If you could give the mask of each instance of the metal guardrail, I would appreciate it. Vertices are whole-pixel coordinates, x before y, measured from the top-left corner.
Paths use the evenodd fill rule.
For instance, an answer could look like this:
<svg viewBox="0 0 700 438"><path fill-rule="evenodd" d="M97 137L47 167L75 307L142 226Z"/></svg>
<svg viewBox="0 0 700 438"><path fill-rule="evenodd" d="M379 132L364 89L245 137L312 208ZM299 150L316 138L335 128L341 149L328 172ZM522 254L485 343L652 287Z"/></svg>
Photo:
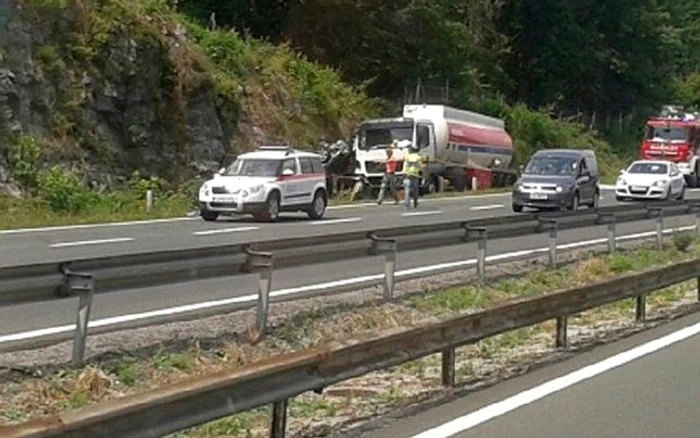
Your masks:
<svg viewBox="0 0 700 438"><path fill-rule="evenodd" d="M76 328L73 334L63 332L29 340L7 342L0 345L0 352L45 346L74 339L73 364L80 365L83 361L88 322L94 293L104 293L123 289L176 283L191 280L259 273L260 278L256 303L239 303L233 308L196 311L190 314L168 315L136 323L130 322L90 329L90 333L102 333L202 317L257 305L256 329L258 338L263 336L270 302L305 298L319 294L340 293L380 285L385 299L392 299L396 276L396 260L398 250L426 249L477 242L477 271L482 279L485 275L488 240L518 237L541 233L549 233L549 262L554 267L557 262L557 241L559 231L608 224L608 249L615 250L616 224L655 218L658 243L663 241L663 217L696 214L696 224L700 223L700 200L681 202L654 203L646 205L634 204L562 213L517 214L509 216L401 227L388 227L367 231L357 231L318 236L192 249L165 251L12 267L0 268L0 306L24 304L79 296L80 300ZM370 279L360 283L346 284L289 297L270 297L273 260L275 268L285 268L377 256L384 255L384 273L378 280ZM401 277L401 281L437 274L430 272ZM460 269L449 267L440 272Z"/></svg>
<svg viewBox="0 0 700 438"><path fill-rule="evenodd" d="M690 280L700 278L700 258L678 264L620 276L614 279L531 298L505 303L481 312L417 326L399 332L393 331L272 358L234 370L191 379L174 385L120 398L72 412L42 418L15 426L0 427L0 436L17 438L54 437L68 438L106 436L114 438L133 438L162 436L265 405L272 405L270 437L284 438L288 399L308 391L321 392L327 386L378 370L384 369L440 352L442 359L442 381L445 386L455 386L455 348L509 331L556 319L556 346L560 348L567 345L567 318L577 313L625 299L636 298L636 320L642 323L646 316L646 297L649 293ZM698 289L700 301L700 279Z"/></svg>

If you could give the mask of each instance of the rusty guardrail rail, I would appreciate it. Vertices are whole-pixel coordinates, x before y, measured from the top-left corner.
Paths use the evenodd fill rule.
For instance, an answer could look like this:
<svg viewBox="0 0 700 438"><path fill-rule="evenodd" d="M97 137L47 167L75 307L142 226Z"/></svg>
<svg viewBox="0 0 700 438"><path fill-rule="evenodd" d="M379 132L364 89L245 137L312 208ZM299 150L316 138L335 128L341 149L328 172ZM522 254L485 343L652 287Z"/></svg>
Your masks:
<svg viewBox="0 0 700 438"><path fill-rule="evenodd" d="M455 349L501 333L556 319L556 347L565 347L567 343L567 318L577 313L625 299L636 298L636 320L642 322L646 317L646 297L649 293L684 282L700 278L700 257L683 263L620 276L614 279L530 298L508 302L481 312L417 326L400 331L391 331L367 337L275 357L234 370L192 379L173 385L109 401L72 412L36 419L20 425L0 427L0 437L27 438L82 438L104 436L115 438L133 438L162 436L261 406L272 405L270 438L284 438L288 399L308 391L321 392L327 386L355 377L437 353L442 355L442 383L447 386L455 386ZM700 279L698 289L700 300Z"/></svg>
<svg viewBox="0 0 700 438"><path fill-rule="evenodd" d="M396 276L396 260L399 250L423 249L477 242L476 267L481 279L485 276L489 240L548 233L549 263L556 267L558 233L563 230L607 224L609 249L614 252L616 244L616 224L644 220L654 220L658 245L663 243L663 222L665 217L695 214L696 227L700 222L700 200L662 203L622 205L574 212L529 214L401 227L394 227L309 237L191 249L134 254L14 267L0 268L0 306L14 305L78 297L79 305L74 332L60 331L30 339L13 340L0 344L0 352L45 346L73 339L73 364L82 365L93 297L95 293L104 293L135 287L143 287L216 277L258 273L260 279L256 299L238 300L233 304L175 315L167 314L146 319L90 328L89 333L103 333L176 321L183 321L257 306L256 326L257 336L263 336L270 303L311 297L320 294L339 293L380 285L385 299L391 300L396 282L462 269L466 266L449 265L437 271L424 272L419 270L408 275ZM363 280L286 296L271 295L273 264L276 269L379 256L384 256L384 273L368 277ZM502 259L500 264L512 260Z"/></svg>

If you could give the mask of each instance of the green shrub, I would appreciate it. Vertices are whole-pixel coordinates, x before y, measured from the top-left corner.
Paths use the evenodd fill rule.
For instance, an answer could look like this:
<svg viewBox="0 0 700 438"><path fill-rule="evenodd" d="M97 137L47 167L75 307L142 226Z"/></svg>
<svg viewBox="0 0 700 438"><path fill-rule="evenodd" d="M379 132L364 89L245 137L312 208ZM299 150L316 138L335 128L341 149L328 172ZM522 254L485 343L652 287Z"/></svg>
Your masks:
<svg viewBox="0 0 700 438"><path fill-rule="evenodd" d="M15 181L27 189L34 190L38 187L38 176L41 154L41 146L35 138L30 136L20 136L8 144L7 158L11 175Z"/></svg>
<svg viewBox="0 0 700 438"><path fill-rule="evenodd" d="M54 166L50 170L41 172L39 176L39 193L45 202L50 211L74 214L85 212L95 200L97 196L86 189L76 175L63 169L59 166Z"/></svg>

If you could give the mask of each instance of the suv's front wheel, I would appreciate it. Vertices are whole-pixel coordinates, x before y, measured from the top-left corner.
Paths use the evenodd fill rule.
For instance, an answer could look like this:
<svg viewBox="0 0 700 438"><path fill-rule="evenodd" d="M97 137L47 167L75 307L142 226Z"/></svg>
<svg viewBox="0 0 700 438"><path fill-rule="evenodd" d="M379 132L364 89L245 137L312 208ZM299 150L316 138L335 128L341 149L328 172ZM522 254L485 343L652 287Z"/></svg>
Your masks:
<svg viewBox="0 0 700 438"><path fill-rule="evenodd" d="M275 222L279 218L280 208L280 197L279 192L275 191L269 194L264 207L264 210L254 215L254 218L259 221Z"/></svg>
<svg viewBox="0 0 700 438"><path fill-rule="evenodd" d="M325 191L320 189L315 192L314 198L310 207L307 213L311 219L320 219L324 216L327 205L327 197Z"/></svg>
<svg viewBox="0 0 700 438"><path fill-rule="evenodd" d="M216 212L210 211L204 208L203 208L201 209L200 210L200 216L206 221L216 221L220 213Z"/></svg>

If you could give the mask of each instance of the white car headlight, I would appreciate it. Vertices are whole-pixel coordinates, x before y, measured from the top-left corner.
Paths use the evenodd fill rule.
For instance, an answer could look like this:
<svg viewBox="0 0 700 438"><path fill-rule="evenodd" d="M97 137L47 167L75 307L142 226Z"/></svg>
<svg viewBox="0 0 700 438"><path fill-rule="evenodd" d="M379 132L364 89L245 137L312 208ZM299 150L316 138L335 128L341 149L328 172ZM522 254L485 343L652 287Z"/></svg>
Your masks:
<svg viewBox="0 0 700 438"><path fill-rule="evenodd" d="M258 185L251 187L248 189L250 193L254 194L259 192L263 189L264 185Z"/></svg>
<svg viewBox="0 0 700 438"><path fill-rule="evenodd" d="M563 191L563 187L561 186L556 186L556 191L557 193L561 193Z"/></svg>
<svg viewBox="0 0 700 438"><path fill-rule="evenodd" d="M623 186L627 185L626 181L622 178L618 178L617 183L618 185L622 185Z"/></svg>
<svg viewBox="0 0 700 438"><path fill-rule="evenodd" d="M659 181L655 181L653 184L654 187L661 187L665 185L669 181L665 180L657 180Z"/></svg>

